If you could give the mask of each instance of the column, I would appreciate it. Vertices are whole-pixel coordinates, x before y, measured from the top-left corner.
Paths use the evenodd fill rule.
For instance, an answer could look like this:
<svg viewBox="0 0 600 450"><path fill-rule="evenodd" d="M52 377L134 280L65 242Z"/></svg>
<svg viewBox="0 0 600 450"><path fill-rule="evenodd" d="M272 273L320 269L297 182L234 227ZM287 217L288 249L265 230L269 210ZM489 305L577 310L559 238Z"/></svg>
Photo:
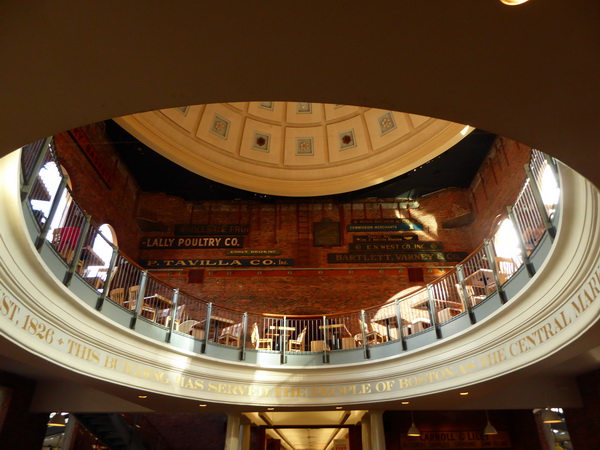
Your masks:
<svg viewBox="0 0 600 450"><path fill-rule="evenodd" d="M370 418L367 412L362 418L361 422L361 426L362 446L363 450L371 450L371 443Z"/></svg>
<svg viewBox="0 0 600 450"><path fill-rule="evenodd" d="M238 413L231 414L227 414L227 423L225 443L224 450L239 450L240 442L240 427L241 415Z"/></svg>
<svg viewBox="0 0 600 450"><path fill-rule="evenodd" d="M385 450L386 447L385 442L385 438L383 422L383 411L379 410L375 411L369 411L370 421L371 443L371 450Z"/></svg>
<svg viewBox="0 0 600 450"><path fill-rule="evenodd" d="M251 427L251 423L249 419L245 417L242 417L241 422L241 443L240 450L250 450Z"/></svg>

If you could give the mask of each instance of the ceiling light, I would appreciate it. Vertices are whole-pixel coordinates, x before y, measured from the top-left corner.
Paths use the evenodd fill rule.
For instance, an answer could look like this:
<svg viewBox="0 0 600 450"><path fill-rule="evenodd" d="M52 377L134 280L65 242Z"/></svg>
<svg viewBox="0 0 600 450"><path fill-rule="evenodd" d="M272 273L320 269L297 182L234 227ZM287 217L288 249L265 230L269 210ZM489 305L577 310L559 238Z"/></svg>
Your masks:
<svg viewBox="0 0 600 450"><path fill-rule="evenodd" d="M501 0L502 3L506 5L513 6L520 5L528 1L529 0Z"/></svg>
<svg viewBox="0 0 600 450"><path fill-rule="evenodd" d="M418 428L416 426L414 422L414 418L412 410L411 412L411 419L412 423L407 433L408 436L420 436L420 432Z"/></svg>
<svg viewBox="0 0 600 450"><path fill-rule="evenodd" d="M276 408L272 407L267 408L268 411L272 411Z"/></svg>
<svg viewBox="0 0 600 450"><path fill-rule="evenodd" d="M411 402L405 401L403 401L402 403L403 405L407 405Z"/></svg>
<svg viewBox="0 0 600 450"><path fill-rule="evenodd" d="M494 426L490 423L489 416L488 417L488 412L486 409L486 415L487 423L484 429L483 434L486 435L497 435L498 433Z"/></svg>
<svg viewBox="0 0 600 450"><path fill-rule="evenodd" d="M206 404L200 404L197 406L201 407L205 407L208 405Z"/></svg>
<svg viewBox="0 0 600 450"><path fill-rule="evenodd" d="M460 392L459 395L464 396L469 395L469 392Z"/></svg>
<svg viewBox="0 0 600 450"><path fill-rule="evenodd" d="M341 406L337 406L336 409L339 410L343 409L343 407Z"/></svg>
<svg viewBox="0 0 600 450"><path fill-rule="evenodd" d="M548 409L544 409L541 414L542 422L545 423L560 423L562 422L562 418L555 412Z"/></svg>
<svg viewBox="0 0 600 450"><path fill-rule="evenodd" d="M138 395L138 398L143 399L145 399L149 396L145 395Z"/></svg>

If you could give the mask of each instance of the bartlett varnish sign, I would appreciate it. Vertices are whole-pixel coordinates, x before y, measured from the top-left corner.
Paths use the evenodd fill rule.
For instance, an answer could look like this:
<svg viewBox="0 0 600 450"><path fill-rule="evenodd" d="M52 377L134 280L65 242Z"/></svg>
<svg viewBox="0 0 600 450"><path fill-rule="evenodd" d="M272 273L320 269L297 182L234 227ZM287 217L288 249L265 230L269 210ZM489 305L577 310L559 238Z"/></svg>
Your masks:
<svg viewBox="0 0 600 450"><path fill-rule="evenodd" d="M398 263L421 262L461 262L469 255L465 252L429 252L425 253L417 252L408 252L404 253L350 253L346 254L340 253L327 254L327 260L329 264L342 263Z"/></svg>

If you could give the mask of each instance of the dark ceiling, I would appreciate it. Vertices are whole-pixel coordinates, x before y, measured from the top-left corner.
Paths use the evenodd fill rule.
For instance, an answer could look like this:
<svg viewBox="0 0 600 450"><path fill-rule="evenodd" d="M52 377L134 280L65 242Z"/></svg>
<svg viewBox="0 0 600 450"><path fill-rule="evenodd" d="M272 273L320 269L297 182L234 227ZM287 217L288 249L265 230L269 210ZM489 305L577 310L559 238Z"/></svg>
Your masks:
<svg viewBox="0 0 600 450"><path fill-rule="evenodd" d="M106 121L106 131L125 164L134 176L141 189L148 192L162 192L183 198L189 201L224 200L234 200L238 199L268 202L299 200L295 198L280 197L250 192L227 186L202 177L187 170L160 155L133 137L113 121ZM336 201L345 202L371 198L417 198L428 193L449 187L468 187L489 150L496 136L490 133L476 129L464 139L444 153L416 169L378 185L356 191L325 197Z"/></svg>

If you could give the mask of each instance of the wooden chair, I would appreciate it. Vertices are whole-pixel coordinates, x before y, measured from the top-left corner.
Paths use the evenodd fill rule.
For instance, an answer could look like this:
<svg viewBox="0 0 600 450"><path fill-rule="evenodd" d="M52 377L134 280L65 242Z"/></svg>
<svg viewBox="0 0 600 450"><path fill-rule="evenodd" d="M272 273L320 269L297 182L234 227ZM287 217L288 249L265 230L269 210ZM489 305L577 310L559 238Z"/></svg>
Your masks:
<svg viewBox="0 0 600 450"><path fill-rule="evenodd" d="M369 330L368 324L359 319L359 324L361 329L364 329L365 333L364 332L368 345L373 345L378 344L384 342L384 335L373 329ZM362 333L359 333L354 336L355 341L357 342L358 346L362 346L363 337Z"/></svg>
<svg viewBox="0 0 600 450"><path fill-rule="evenodd" d="M465 299L463 293L460 283L456 283L456 288L462 304L466 306L466 300L471 300L471 306L475 305L483 300L488 296L480 294L475 292L473 286L465 285L469 299Z"/></svg>
<svg viewBox="0 0 600 450"><path fill-rule="evenodd" d="M166 327L170 327L171 315L171 308L160 309L156 322ZM174 316L175 328L180 323L183 316L183 312L185 308L185 305L178 305L175 311L175 318Z"/></svg>
<svg viewBox="0 0 600 450"><path fill-rule="evenodd" d="M461 313L462 311L458 309L454 308L445 308L439 311L438 310L437 317L438 323L442 323L447 321L451 319L453 317Z"/></svg>
<svg viewBox="0 0 600 450"><path fill-rule="evenodd" d="M430 324L429 320L421 318L417 318L412 321L411 326L411 334L414 334L424 330L430 327Z"/></svg>
<svg viewBox="0 0 600 450"><path fill-rule="evenodd" d="M117 288L110 291L108 296L110 300L111 300L115 303L121 306L125 306L124 303L124 288Z"/></svg>
<svg viewBox="0 0 600 450"><path fill-rule="evenodd" d="M195 320L187 320L175 326L176 331L186 334L191 334L192 330L192 328L199 322Z"/></svg>
<svg viewBox="0 0 600 450"><path fill-rule="evenodd" d="M239 343L241 335L242 329L242 323L238 323L233 325L223 328L218 338L218 343L239 347Z"/></svg>
<svg viewBox="0 0 600 450"><path fill-rule="evenodd" d="M504 257L496 257L496 266L498 273L500 284L504 284L517 270L518 268L513 259Z"/></svg>
<svg viewBox="0 0 600 450"><path fill-rule="evenodd" d="M307 327L304 327L304 328L298 335L295 340L291 340L291 338L288 342L288 350L289 352L296 351L304 351L304 341L307 329Z"/></svg>
<svg viewBox="0 0 600 450"><path fill-rule="evenodd" d="M370 322L371 328L376 340L379 339L375 336L380 336L381 340L381 342L385 342L388 341L388 334L387 336L388 331L386 326L382 324L375 322Z"/></svg>
<svg viewBox="0 0 600 450"><path fill-rule="evenodd" d="M251 342L257 350L263 349L264 350L272 350L273 343L271 338L261 338L259 329L257 323L254 323L252 332L251 337Z"/></svg>
<svg viewBox="0 0 600 450"><path fill-rule="evenodd" d="M128 299L125 305L132 311L136 309L139 294L140 286L136 285L130 287L128 291ZM140 315L145 317L154 322L156 314L156 310L149 306L142 304L140 311Z"/></svg>

